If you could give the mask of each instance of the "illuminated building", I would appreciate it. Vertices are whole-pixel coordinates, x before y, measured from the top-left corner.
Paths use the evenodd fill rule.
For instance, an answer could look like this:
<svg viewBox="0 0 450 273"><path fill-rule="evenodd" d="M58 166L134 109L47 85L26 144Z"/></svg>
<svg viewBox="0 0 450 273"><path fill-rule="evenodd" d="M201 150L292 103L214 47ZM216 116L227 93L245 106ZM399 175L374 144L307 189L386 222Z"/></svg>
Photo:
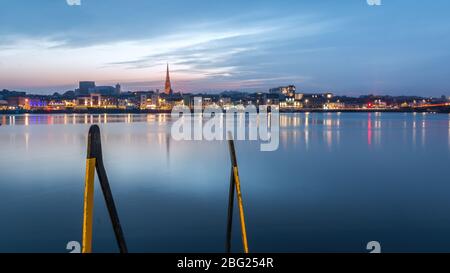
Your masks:
<svg viewBox="0 0 450 273"><path fill-rule="evenodd" d="M324 104L323 109L328 110L332 110L343 109L345 108L345 104L340 102L330 102L332 103L328 103Z"/></svg>

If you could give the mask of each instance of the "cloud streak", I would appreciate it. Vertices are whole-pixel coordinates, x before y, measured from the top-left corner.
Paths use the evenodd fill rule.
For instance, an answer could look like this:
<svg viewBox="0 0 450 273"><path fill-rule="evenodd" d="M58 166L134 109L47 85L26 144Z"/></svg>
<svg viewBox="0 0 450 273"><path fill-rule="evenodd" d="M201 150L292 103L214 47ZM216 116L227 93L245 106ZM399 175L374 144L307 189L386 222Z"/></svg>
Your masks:
<svg viewBox="0 0 450 273"><path fill-rule="evenodd" d="M310 36L316 36L334 30L338 25L336 21L328 22L318 20L316 22L306 17L292 17L281 20L268 20L260 21L257 25L249 26L232 32L217 23L209 25L202 25L201 29L191 29L187 33L158 38L162 43L173 45L164 49L163 52L156 52L136 59L108 63L111 67L117 66L132 70L159 67L168 62L174 67L173 72L177 73L190 74L196 80L203 79L202 83L208 86L221 83L220 88L227 86L227 88L262 88L263 85L271 82L281 84L288 80L297 79L307 80L309 76L287 75L267 78L265 69L273 63L273 51L282 50L278 47L294 39L306 38ZM297 48L297 53L323 50L325 48ZM227 85L222 81L230 81Z"/></svg>

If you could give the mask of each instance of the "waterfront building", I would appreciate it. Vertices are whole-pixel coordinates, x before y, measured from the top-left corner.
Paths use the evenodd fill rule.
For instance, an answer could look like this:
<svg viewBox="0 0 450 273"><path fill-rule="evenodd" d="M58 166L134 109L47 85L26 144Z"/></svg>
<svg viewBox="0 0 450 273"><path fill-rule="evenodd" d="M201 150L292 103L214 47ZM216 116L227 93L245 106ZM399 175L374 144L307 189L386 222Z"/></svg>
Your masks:
<svg viewBox="0 0 450 273"><path fill-rule="evenodd" d="M26 110L42 110L46 108L48 104L48 102L45 98L41 97L28 97L26 98L25 99L25 105L22 107Z"/></svg>
<svg viewBox="0 0 450 273"><path fill-rule="evenodd" d="M24 110L26 103L26 99L28 99L24 96L9 96L11 97L7 97L6 101L7 101L9 106L16 108L23 108Z"/></svg>
<svg viewBox="0 0 450 273"><path fill-rule="evenodd" d="M323 109L326 110L334 110L343 109L345 108L345 104L341 102L332 102L324 104Z"/></svg>
<svg viewBox="0 0 450 273"><path fill-rule="evenodd" d="M274 93L268 93L270 94L266 94L266 96L264 98L264 104L273 106L274 105L279 106L280 102L280 94Z"/></svg>
<svg viewBox="0 0 450 273"><path fill-rule="evenodd" d="M294 97L296 92L296 88L294 85L291 85L287 86L283 86L275 88L270 89L269 92L269 93L274 94L285 95L283 96L290 97Z"/></svg>
<svg viewBox="0 0 450 273"><path fill-rule="evenodd" d="M118 95L119 95L121 91L121 87L119 83L115 86L97 86L95 82L93 81L82 81L80 82L79 83L79 88L74 93L78 96L87 96L91 94L100 94L105 96Z"/></svg>
<svg viewBox="0 0 450 273"><path fill-rule="evenodd" d="M81 96L77 97L76 103L76 107L79 108L87 108L90 104L90 96Z"/></svg>
<svg viewBox="0 0 450 273"><path fill-rule="evenodd" d="M324 105L328 103L332 102L333 97L334 97L332 93L312 93L308 94L304 93L305 94L301 94L301 100L300 100L303 104L304 109L305 108L324 108ZM298 98L300 97L299 95Z"/></svg>
<svg viewBox="0 0 450 273"><path fill-rule="evenodd" d="M94 94L109 95L115 95L117 94L116 87L110 86L96 86L92 88L89 88L89 94Z"/></svg>

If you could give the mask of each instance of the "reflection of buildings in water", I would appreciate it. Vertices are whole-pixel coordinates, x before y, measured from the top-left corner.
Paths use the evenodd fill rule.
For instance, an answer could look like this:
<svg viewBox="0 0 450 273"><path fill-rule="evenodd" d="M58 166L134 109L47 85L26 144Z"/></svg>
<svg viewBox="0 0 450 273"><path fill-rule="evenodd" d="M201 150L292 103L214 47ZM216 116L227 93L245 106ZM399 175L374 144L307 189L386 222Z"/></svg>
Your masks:
<svg viewBox="0 0 450 273"><path fill-rule="evenodd" d="M219 128L218 128L220 131L225 133L225 124L224 119L225 115L222 113L217 115L221 116L220 117ZM256 126L257 127L259 123L259 119L256 118L256 124L250 124L250 127L253 128ZM223 139L226 139L226 136L223 136Z"/></svg>
<svg viewBox="0 0 450 273"><path fill-rule="evenodd" d="M282 145L284 149L288 149L290 144L297 146L300 135L299 132L302 129L300 128L301 122L301 117L297 114L282 114L279 118L279 127L285 129L280 131L280 140ZM271 121L272 113L268 113L267 120L267 129L270 129L272 126Z"/></svg>
<svg viewBox="0 0 450 273"><path fill-rule="evenodd" d="M376 117L375 124L375 129L380 129L382 127L382 123L381 119L378 118L380 117Z"/></svg>
<svg viewBox="0 0 450 273"><path fill-rule="evenodd" d="M404 129L402 131L403 135L402 133L403 137L403 143L407 143L408 139L407 141L407 130L408 124L406 120L404 120L402 124L403 124L402 128Z"/></svg>
<svg viewBox="0 0 450 273"><path fill-rule="evenodd" d="M284 114L280 116L279 122L280 128L293 127L297 127L301 125L301 117L296 114L288 115L290 114ZM270 122L271 113L269 113L268 117Z"/></svg>
<svg viewBox="0 0 450 273"><path fill-rule="evenodd" d="M335 123L336 131L335 129L336 135L336 144L339 145L340 143L341 137L340 139L341 131L340 133L341 127L341 112L337 112L339 113L336 113L336 125Z"/></svg>
<svg viewBox="0 0 450 273"><path fill-rule="evenodd" d="M305 145L305 149L308 150L309 148L310 137L309 126L309 121L310 113L308 112L305 113L304 125L304 129Z"/></svg>
<svg viewBox="0 0 450 273"><path fill-rule="evenodd" d="M170 133L164 132L161 132L157 133L157 143L160 148L165 147L166 152L166 156L167 164L170 165L170 157L171 149L170 151L171 141L171 137ZM151 134L147 134L147 140L150 144L153 140Z"/></svg>
<svg viewBox="0 0 450 273"><path fill-rule="evenodd" d="M236 116L238 117L237 120L237 127L240 128L245 128L245 115L244 113L240 113Z"/></svg>
<svg viewBox="0 0 450 273"><path fill-rule="evenodd" d="M280 118L280 126L281 128L285 128L289 126L289 121L290 117L287 115L281 115Z"/></svg>
<svg viewBox="0 0 450 273"><path fill-rule="evenodd" d="M327 113L326 117L324 122L326 127L332 127L333 123L333 118L331 113Z"/></svg>
<svg viewBox="0 0 450 273"><path fill-rule="evenodd" d="M48 125L53 125L58 124L62 125L77 124L98 124L117 123L115 122L124 123L144 122L146 121L150 123L159 120L160 123L165 123L169 117L165 114L161 114L157 116L152 114L144 115L122 114L114 115L116 114L91 114L87 113L83 114L50 114L48 115L32 114L27 113L23 115L0 115L0 123L3 125L24 125L26 126L43 124Z"/></svg>
<svg viewBox="0 0 450 273"><path fill-rule="evenodd" d="M425 146L426 140L426 128L427 126L426 113L423 113L422 116L422 120L418 122L416 118L418 114L414 113L414 119L412 125L412 138L413 146L416 147L417 143L417 132L420 128L421 133L420 137L421 145L424 146Z"/></svg>
<svg viewBox="0 0 450 273"><path fill-rule="evenodd" d="M63 134L63 136L64 144L67 145L69 144L69 135L67 133Z"/></svg>
<svg viewBox="0 0 450 273"><path fill-rule="evenodd" d="M279 124L280 128L293 127L295 128L300 126L302 124L302 120L301 116L298 115L300 114L281 114L279 120ZM268 113L268 117L270 123L271 120L271 113Z"/></svg>

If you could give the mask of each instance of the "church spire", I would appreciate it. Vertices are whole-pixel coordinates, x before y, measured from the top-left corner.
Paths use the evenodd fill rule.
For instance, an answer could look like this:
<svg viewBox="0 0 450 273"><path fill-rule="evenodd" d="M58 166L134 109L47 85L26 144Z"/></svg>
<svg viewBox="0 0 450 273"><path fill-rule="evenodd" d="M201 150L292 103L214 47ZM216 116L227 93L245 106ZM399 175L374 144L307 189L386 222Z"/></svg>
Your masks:
<svg viewBox="0 0 450 273"><path fill-rule="evenodd" d="M167 63L166 81L165 84L165 92L167 95L171 95L173 92L171 85L170 76L169 68L169 64Z"/></svg>

